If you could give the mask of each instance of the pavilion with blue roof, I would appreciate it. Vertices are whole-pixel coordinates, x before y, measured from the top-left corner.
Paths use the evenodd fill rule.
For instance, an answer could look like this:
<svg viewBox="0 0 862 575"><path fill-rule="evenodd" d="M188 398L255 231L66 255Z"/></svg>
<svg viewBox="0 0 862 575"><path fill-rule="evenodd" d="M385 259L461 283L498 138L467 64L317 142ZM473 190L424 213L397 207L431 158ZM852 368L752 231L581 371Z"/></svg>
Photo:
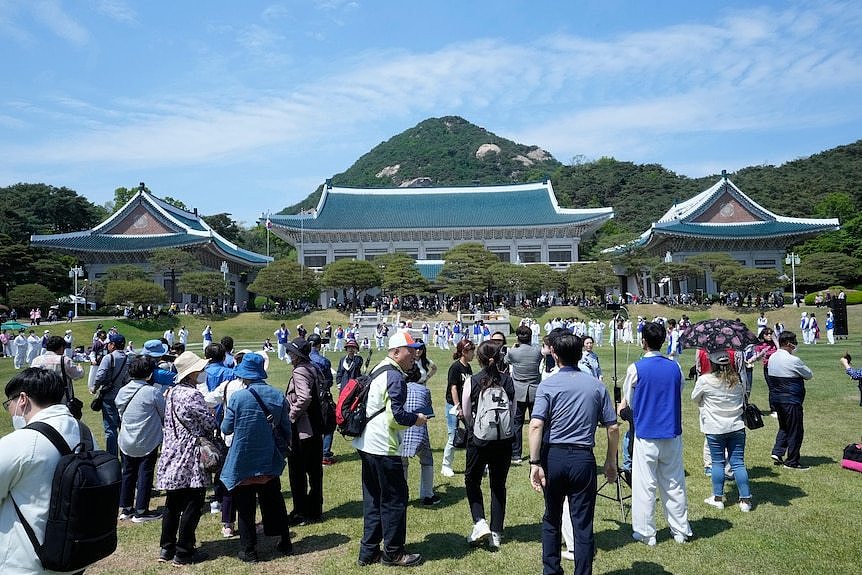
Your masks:
<svg viewBox="0 0 862 575"><path fill-rule="evenodd" d="M665 262L685 262L688 257L706 252L725 252L744 266L766 269L774 268L779 274L787 248L818 234L839 229L839 219L796 218L777 215L761 206L739 189L723 171L721 178L710 188L681 203L675 204L647 230L632 242L603 250L609 255L622 254L635 251L664 258ZM625 276L622 269L618 268L622 284L629 293L651 296L655 294L655 283L660 278L651 278L648 282ZM716 285L707 272L705 278L690 279L683 291L693 292L699 288L707 293L715 293ZM644 293L643 283L652 293Z"/></svg>
<svg viewBox="0 0 862 575"><path fill-rule="evenodd" d="M545 263L562 270L578 260L578 247L582 238L591 234L613 215L613 208L568 209L559 207L550 181L512 185L457 187L365 189L334 187L327 181L316 209L304 214L270 216L272 232L297 248L299 261L318 270L328 263L345 258L370 260L385 253L403 253L417 260L441 260L446 251L463 242L479 242L505 262ZM430 268L422 273L437 275Z"/></svg>
<svg viewBox="0 0 862 575"><path fill-rule="evenodd" d="M85 268L87 279L94 280L103 277L109 267L121 264L134 264L144 266L154 250L165 248L175 248L192 252L200 260L204 267L214 271L222 271L222 262L227 264L226 279L234 291L234 302L241 302L248 297L247 286L254 278L255 270L268 264L272 258L239 247L221 236L202 219L196 209L192 212L181 209L149 193L142 184L137 193L124 205L102 223L91 229L72 233L31 236L30 246L68 253L76 257ZM164 286L168 294L172 293L169 277L158 270L153 277L156 284ZM187 296L183 299L194 301L194 297Z"/></svg>

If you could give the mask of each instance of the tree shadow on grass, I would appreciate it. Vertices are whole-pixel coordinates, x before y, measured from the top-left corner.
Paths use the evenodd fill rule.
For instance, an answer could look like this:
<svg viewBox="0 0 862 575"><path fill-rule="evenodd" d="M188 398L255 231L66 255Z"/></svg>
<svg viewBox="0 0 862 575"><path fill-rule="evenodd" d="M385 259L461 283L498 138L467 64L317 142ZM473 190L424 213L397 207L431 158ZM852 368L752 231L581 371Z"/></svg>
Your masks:
<svg viewBox="0 0 862 575"><path fill-rule="evenodd" d="M769 503L776 506L783 507L788 506L793 499L803 497L807 494L803 489L797 486L771 481L760 481L756 483L755 499L755 503Z"/></svg>
<svg viewBox="0 0 862 575"><path fill-rule="evenodd" d="M464 535L457 533L428 533L423 541L415 545L415 551L421 554L426 561L430 561L444 559L462 559L468 555L473 549L467 543Z"/></svg>
<svg viewBox="0 0 862 575"><path fill-rule="evenodd" d="M448 484L442 484L435 487L435 494L441 498L441 502L433 506L426 506L421 503L421 498L415 499L412 503L410 507L422 509L440 509L463 503L466 496L465 487Z"/></svg>
<svg viewBox="0 0 862 575"><path fill-rule="evenodd" d="M673 573L665 569L663 566L656 563L641 561L637 561L632 564L630 568L611 571L608 572L604 575L629 575L633 574L644 575L673 575Z"/></svg>
<svg viewBox="0 0 862 575"><path fill-rule="evenodd" d="M713 517L703 517L690 523L690 525L695 539L707 539L731 528L734 525L729 521L725 519Z"/></svg>

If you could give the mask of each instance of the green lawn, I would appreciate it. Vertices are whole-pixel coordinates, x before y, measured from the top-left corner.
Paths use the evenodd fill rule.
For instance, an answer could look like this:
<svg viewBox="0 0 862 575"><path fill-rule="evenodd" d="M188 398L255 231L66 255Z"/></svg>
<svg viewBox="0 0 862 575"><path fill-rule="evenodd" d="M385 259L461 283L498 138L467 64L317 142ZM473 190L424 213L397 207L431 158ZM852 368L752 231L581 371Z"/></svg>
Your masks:
<svg viewBox="0 0 862 575"><path fill-rule="evenodd" d="M651 549L630 540L630 523L622 521L614 501L598 500L595 525L598 551L594 566L596 573L697 574L847 573L858 572L858 501L862 476L839 467L843 446L861 437L862 417L857 387L841 371L838 359L845 350L860 356L862 309L851 308L851 340L835 345L800 346L799 355L816 373L807 390L803 462L813 467L805 473L772 467L769 455L778 420L765 418L766 428L749 433L747 457L755 506L750 514L742 514L735 505L719 511L702 504L710 491L709 479L702 474L701 441L695 405L685 395L683 419L690 519L696 538L683 547L671 540L662 517L658 519L658 545ZM496 553L467 547L464 538L472 527L463 487L464 453L457 453L454 478L435 477L435 485L444 503L428 510L413 499L408 512L408 548L427 557L422 573L525 573L541 571L540 523L543 499L529 487L527 465L510 471L507 516L502 549ZM362 528L359 462L349 443L337 436L334 446L340 462L325 471L325 523L294 529L296 557L277 558L273 539L260 542L261 565L247 566L236 559L238 540L221 540L217 515L205 515L198 530L200 544L213 559L185 571L216 574L287 573L342 574L354 570ZM169 568L156 563L160 524L155 522L141 525L121 524L118 553L90 569L87 573L157 573ZM255 313L212 323L217 338L230 333L239 341L260 342L277 328L277 321L263 321ZM430 354L441 370L430 384L438 412L442 415L444 379L452 357L432 347ZM445 438L445 417L433 418L430 428L438 468ZM741 317L753 327L755 315L717 309L689 314L695 321L708 317ZM270 384L284 389L290 368L274 360L270 370ZM621 346L617 355L620 379L628 363L640 357L634 346ZM753 401L762 408L768 405L760 368L755 370ZM309 328L317 321L344 322L347 317L330 312L319 312L301 320ZM768 313L771 322L781 317L789 329L797 327L798 308ZM611 349L606 345L597 349L608 381L614 369ZM88 340L94 324L85 322L73 324L77 342ZM187 319L191 343L199 343L203 320ZM151 335L120 325L121 331L139 344ZM630 309L633 316L665 313L658 305ZM0 379L7 382L13 373L10 360L0 360ZM86 420L100 436L102 427L94 412L86 411ZM411 464L411 493L418 491L418 461ZM10 418L0 416L0 435L10 431ZM545 315L577 315L577 311L557 308ZM369 574L388 572L382 565L363 569ZM683 356L686 369L694 356L689 350ZM730 502L737 499L732 483L727 491ZM596 452L603 458L602 432ZM289 491L285 474L283 484L286 497ZM692 382L686 382L686 395L691 391ZM666 313L678 318L678 310Z"/></svg>

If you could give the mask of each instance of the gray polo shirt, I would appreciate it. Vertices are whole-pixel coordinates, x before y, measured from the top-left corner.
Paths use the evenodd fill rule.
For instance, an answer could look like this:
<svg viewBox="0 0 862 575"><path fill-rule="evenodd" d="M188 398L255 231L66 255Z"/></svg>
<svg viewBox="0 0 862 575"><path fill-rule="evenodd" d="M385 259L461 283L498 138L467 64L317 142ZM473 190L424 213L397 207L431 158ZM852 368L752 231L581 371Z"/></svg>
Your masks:
<svg viewBox="0 0 862 575"><path fill-rule="evenodd" d="M606 427L616 423L616 415L609 395L604 385L592 376L570 367L563 367L559 371L541 382L537 390L532 417L546 422L550 419L549 443L594 447L596 426L600 424Z"/></svg>

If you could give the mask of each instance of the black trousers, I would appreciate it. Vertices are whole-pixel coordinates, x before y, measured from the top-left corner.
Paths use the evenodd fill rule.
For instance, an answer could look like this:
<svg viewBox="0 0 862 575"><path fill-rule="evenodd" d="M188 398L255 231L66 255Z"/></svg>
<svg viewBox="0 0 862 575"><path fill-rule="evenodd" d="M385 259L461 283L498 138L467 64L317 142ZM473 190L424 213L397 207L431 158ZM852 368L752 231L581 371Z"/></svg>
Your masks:
<svg viewBox="0 0 862 575"><path fill-rule="evenodd" d="M469 442L466 451L465 490L472 517L473 523L485 518L483 495L481 487L485 465L488 465L489 473L491 512L490 528L493 532L502 533L504 523L506 504L506 482L511 463L511 439L507 440L494 441L480 447Z"/></svg>
<svg viewBox="0 0 862 575"><path fill-rule="evenodd" d="M511 459L522 459L523 442L522 434L526 416L527 410L532 414L533 406L533 402L525 402L517 401L513 424L514 428L514 436L511 453Z"/></svg>
<svg viewBox="0 0 862 575"><path fill-rule="evenodd" d="M125 510L132 510L134 498L134 510L138 513L148 512L151 498L155 466L159 455L159 449L157 448L147 455L142 457L134 457L121 453L122 473L122 478L120 500L120 507Z"/></svg>
<svg viewBox="0 0 862 575"><path fill-rule="evenodd" d="M799 464L800 450L804 436L803 413L803 406L799 404L776 403L774 407L778 416L779 427L772 453L780 457L784 457L786 452L785 464L794 466Z"/></svg>
<svg viewBox="0 0 862 575"><path fill-rule="evenodd" d="M280 535L285 542L290 539L286 507L281 491L280 478L275 478L266 483L238 486L231 491L232 501L238 517L238 528L241 546L244 551L249 552L256 550L257 538L255 521L257 505L259 502L265 535L272 536Z"/></svg>
<svg viewBox="0 0 862 575"><path fill-rule="evenodd" d="M361 478L362 482L364 530L360 546L359 560L371 560L378 552L381 541L383 542L383 554L386 558L395 559L403 552L406 538L406 524L408 488L403 469L402 459L398 456L373 455L362 451L358 451L362 464Z"/></svg>
<svg viewBox="0 0 862 575"><path fill-rule="evenodd" d="M196 540L195 534L202 512L205 495L205 488L186 488L167 491L166 500L166 510L163 516L160 543L161 548L173 552L180 557L189 557L194 553Z"/></svg>
<svg viewBox="0 0 862 575"><path fill-rule="evenodd" d="M289 480L293 501L293 513L308 519L318 519L322 517L323 501L322 487L323 471L321 460L322 448L322 436L316 435L309 438L293 442L291 452L288 458ZM295 437L298 437L298 432L294 431Z"/></svg>

